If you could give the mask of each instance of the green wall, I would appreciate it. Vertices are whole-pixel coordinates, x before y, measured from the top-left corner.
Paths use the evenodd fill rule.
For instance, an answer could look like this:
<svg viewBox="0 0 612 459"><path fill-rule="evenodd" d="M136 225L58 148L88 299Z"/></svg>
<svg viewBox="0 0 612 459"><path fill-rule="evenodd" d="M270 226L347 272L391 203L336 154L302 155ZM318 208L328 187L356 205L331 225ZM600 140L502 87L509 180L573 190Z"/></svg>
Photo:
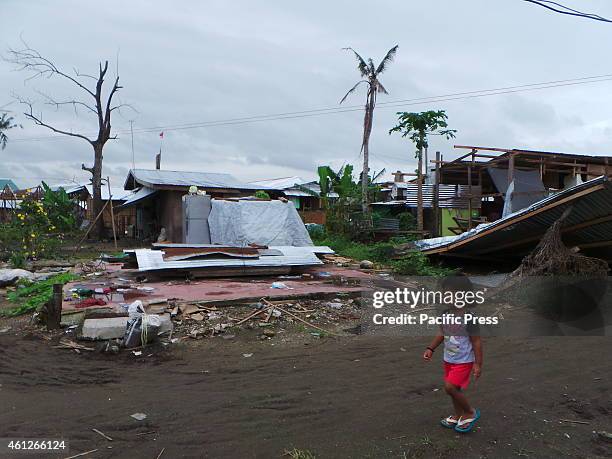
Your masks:
<svg viewBox="0 0 612 459"><path fill-rule="evenodd" d="M440 209L441 219L441 236L452 236L456 234L448 229L450 227L456 227L457 225L453 218L455 216L468 219L469 213L468 209L457 209L444 208ZM472 213L472 217L476 218L480 216L479 210L473 208Z"/></svg>

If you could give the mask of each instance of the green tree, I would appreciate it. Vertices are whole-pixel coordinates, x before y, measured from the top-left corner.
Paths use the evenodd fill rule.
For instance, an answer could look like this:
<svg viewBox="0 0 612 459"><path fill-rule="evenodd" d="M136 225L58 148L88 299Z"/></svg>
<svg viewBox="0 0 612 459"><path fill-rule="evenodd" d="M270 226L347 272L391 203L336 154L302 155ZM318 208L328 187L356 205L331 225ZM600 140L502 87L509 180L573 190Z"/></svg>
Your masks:
<svg viewBox="0 0 612 459"><path fill-rule="evenodd" d="M448 129L447 116L445 111L441 110L439 111L428 111L419 113L407 112L398 112L398 124L388 132L391 134L397 132L402 134L402 137L408 137L416 147L416 158L418 159L417 180L417 227L418 231L423 231L423 205L422 182L422 173L423 151L428 148L428 135L433 134L441 135L449 139L455 137L456 130Z"/></svg>
<svg viewBox="0 0 612 459"><path fill-rule="evenodd" d="M6 133L8 130L19 126L13 122L14 118L10 116L6 113L2 113L0 117L0 144L2 149L4 149L8 140Z"/></svg>
<svg viewBox="0 0 612 459"><path fill-rule="evenodd" d="M269 200L271 199L269 194L265 191L261 190L259 190L255 192L254 197L258 199Z"/></svg>
<svg viewBox="0 0 612 459"><path fill-rule="evenodd" d="M362 190L360 184L353 179L353 166L348 164L341 167L338 171L334 171L330 166L320 166L317 170L319 177L320 193L302 185L296 185L297 188L312 196L319 198L326 213L327 220L326 226L332 233L347 234L355 231L354 224L350 221L357 211L356 207L362 199ZM380 187L374 183L385 171L384 169L378 173L374 173L373 177L367 177L367 186L366 191L370 197L375 197ZM329 199L332 192L336 194L333 200Z"/></svg>
<svg viewBox="0 0 612 459"><path fill-rule="evenodd" d="M361 151L363 152L363 168L361 176L362 200L362 210L364 213L368 211L368 184L369 162L369 141L373 124L373 118L377 94L380 93L389 94L379 80L379 75L382 74L393 60L398 48L398 44L389 50L377 67L371 58L366 61L351 47L343 49L353 52L357 60L357 68L362 79L355 84L345 95L340 102L341 105L350 94L354 92L362 83L367 84L368 89L367 92L363 125L363 131Z"/></svg>

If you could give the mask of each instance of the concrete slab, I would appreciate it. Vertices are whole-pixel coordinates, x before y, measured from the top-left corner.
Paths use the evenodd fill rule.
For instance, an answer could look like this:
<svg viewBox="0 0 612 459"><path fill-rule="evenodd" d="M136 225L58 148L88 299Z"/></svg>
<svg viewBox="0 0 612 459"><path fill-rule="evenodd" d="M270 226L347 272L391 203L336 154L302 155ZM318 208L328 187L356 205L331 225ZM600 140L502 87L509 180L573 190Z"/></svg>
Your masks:
<svg viewBox="0 0 612 459"><path fill-rule="evenodd" d="M127 325L128 317L115 317L111 318L89 319L84 320L80 337L84 339L97 340L105 340L123 338Z"/></svg>
<svg viewBox="0 0 612 459"><path fill-rule="evenodd" d="M272 299L281 299L307 297L345 293L357 294L365 289L366 281L373 278L372 274L348 268L343 268L330 264L304 270L310 277L287 278L276 276L250 278L233 278L201 279L189 282L182 280L159 280L138 284L134 281L126 280L126 283L138 286L141 290L134 289L140 296L121 301L116 294L95 296L107 302L106 308L110 312L121 312L126 310L119 305L120 302L130 303L136 299L141 300L145 305L171 299L182 301L195 301L226 303L255 300L264 297ZM108 273L91 281L92 286L103 287L123 276L130 278L134 272L128 270L117 273ZM338 285L331 280L340 277L354 280L353 285ZM63 311L74 310L75 301L63 301ZM270 288L275 280L284 283L288 288L277 289ZM63 288L66 293L78 283L69 283Z"/></svg>

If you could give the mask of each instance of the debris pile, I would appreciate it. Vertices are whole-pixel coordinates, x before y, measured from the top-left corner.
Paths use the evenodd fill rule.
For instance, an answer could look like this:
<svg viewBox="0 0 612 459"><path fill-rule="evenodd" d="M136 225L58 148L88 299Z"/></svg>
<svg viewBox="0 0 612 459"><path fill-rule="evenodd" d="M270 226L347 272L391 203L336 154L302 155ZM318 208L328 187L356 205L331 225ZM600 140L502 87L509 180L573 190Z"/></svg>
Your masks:
<svg viewBox="0 0 612 459"><path fill-rule="evenodd" d="M324 264L316 255L334 253L329 247L257 246L222 246L206 244L154 244L153 249L126 250L128 256L124 268L136 268L142 272L154 272L160 275L169 275L186 274L192 277L210 277L288 274L293 269L319 265Z"/></svg>
<svg viewBox="0 0 612 459"><path fill-rule="evenodd" d="M226 306L219 308L202 304L171 304L174 323L173 342L180 341L187 338L198 339L220 336L226 339L232 339L242 330L256 330L261 339L269 339L286 330L287 326L298 325L309 331L314 336L337 335L335 329L344 322L360 320L358 303L353 298L336 298L332 301L316 300L284 301L271 301L263 298L259 301L248 305Z"/></svg>
<svg viewBox="0 0 612 459"><path fill-rule="evenodd" d="M561 226L566 214L561 217L546 232L533 252L524 258L520 266L511 274L511 278L531 276L583 276L606 277L609 269L607 262L601 259L585 256L572 251L563 244L561 236Z"/></svg>

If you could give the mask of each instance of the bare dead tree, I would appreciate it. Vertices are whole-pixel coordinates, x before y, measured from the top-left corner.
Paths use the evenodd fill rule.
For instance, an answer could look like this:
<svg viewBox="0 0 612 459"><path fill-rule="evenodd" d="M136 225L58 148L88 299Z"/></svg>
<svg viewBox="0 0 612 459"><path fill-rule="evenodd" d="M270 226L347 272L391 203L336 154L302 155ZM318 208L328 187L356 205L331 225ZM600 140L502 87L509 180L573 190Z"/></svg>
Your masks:
<svg viewBox="0 0 612 459"><path fill-rule="evenodd" d="M38 91L40 95L44 97L45 103L59 109L66 106L72 107L78 115L78 109L84 110L89 114L93 114L97 122L97 134L91 135L69 131L47 122L43 117L42 113L35 113L33 101L17 96L18 100L28 108L23 114L36 125L44 127L58 134L64 135L81 139L89 143L94 150L94 159L91 168L82 163L82 169L92 174L93 203L93 215L98 215L103 205L101 197L103 151L106 142L118 138L111 131L111 119L113 112L128 104L113 104L113 99L121 88L118 71L108 91L105 83L109 66L108 61L100 62L96 75L82 74L75 68L71 74L59 68L55 63L24 43L23 49L9 49L7 55L4 60L15 65L17 70L24 71L30 74L26 81L36 78L60 78L74 86L81 93L81 98L62 100L56 100L51 96ZM103 234L103 222L100 218L91 234L97 238L101 238Z"/></svg>

